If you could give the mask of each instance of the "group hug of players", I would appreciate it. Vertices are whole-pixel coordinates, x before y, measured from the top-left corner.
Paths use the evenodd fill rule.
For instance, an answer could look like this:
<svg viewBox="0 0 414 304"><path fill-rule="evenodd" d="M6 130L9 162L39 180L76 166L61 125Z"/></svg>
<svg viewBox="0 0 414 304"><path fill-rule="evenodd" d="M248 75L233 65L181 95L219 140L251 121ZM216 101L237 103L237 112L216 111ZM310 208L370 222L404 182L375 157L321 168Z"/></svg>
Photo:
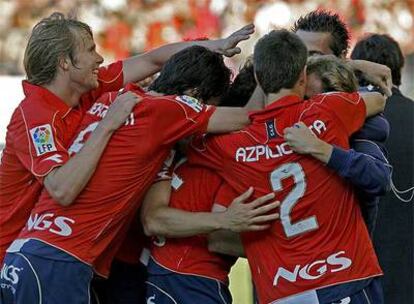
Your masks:
<svg viewBox="0 0 414 304"><path fill-rule="evenodd" d="M387 191L390 171L383 148L390 127L381 114L391 87L391 73L388 67L362 60L345 60L349 39L347 29L337 15L326 11L315 11L299 19L292 30L275 30L260 38L251 57L232 84L230 72L222 58L239 53L238 43L249 38L254 30L253 24L246 26L224 39L192 41L171 44L100 68L103 59L96 51L91 30L86 24L57 13L40 21L33 29L25 53L24 64L28 80L22 81L25 97L14 112L9 125L0 168L0 259L2 263L0 282L0 304L76 303L232 303L227 276L238 255L247 257L259 303L353 303L384 303L380 280L382 273L369 236L374 226L379 195ZM377 86L379 92L359 91L356 70L359 77ZM135 84L160 71L154 81L145 89Z"/></svg>

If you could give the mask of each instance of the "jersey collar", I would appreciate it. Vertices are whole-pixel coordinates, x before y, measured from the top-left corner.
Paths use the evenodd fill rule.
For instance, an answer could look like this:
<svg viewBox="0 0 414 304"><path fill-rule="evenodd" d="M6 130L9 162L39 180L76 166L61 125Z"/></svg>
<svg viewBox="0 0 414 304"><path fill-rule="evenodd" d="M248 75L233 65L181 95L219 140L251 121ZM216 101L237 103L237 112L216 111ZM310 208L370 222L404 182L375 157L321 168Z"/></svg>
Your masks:
<svg viewBox="0 0 414 304"><path fill-rule="evenodd" d="M40 100L47 103L50 106L54 109L62 113L62 115L66 115L72 108L66 104L63 100L45 88L37 85L34 85L25 80L22 83L24 93L26 97L30 97L41 96Z"/></svg>
<svg viewBox="0 0 414 304"><path fill-rule="evenodd" d="M262 121L267 120L271 118L274 118L274 114L278 109L290 106L299 103L303 102L305 101L298 96L296 95L289 95L281 98L275 101L267 106L262 110L250 112L249 118L253 121Z"/></svg>

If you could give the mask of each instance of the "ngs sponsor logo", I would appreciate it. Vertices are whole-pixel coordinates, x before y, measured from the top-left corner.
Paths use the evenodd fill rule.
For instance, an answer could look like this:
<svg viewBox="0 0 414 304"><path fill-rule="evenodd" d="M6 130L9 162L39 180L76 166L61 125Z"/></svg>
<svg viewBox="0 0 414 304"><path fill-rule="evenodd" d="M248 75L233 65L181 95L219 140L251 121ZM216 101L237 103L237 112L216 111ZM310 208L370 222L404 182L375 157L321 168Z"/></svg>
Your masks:
<svg viewBox="0 0 414 304"><path fill-rule="evenodd" d="M0 274L0 279L8 282L12 284L17 284L19 281L19 272L23 270L23 268L15 267L17 266L11 265L3 264Z"/></svg>
<svg viewBox="0 0 414 304"><path fill-rule="evenodd" d="M332 254L325 259L318 260L303 266L297 264L293 270L289 270L282 267L279 267L274 278L273 285L277 286L279 282L279 279L284 279L290 282L296 282L300 278L306 280L315 280L323 276L328 273L333 273L337 272L342 271L348 268L352 265L352 260L345 256L345 251L339 251L339 252Z"/></svg>
<svg viewBox="0 0 414 304"><path fill-rule="evenodd" d="M27 227L29 231L36 230L41 230L39 231L47 230L52 233L62 236L68 236L72 234L72 229L71 224L74 224L76 222L74 220L67 217L61 216L56 216L52 213L39 214L31 214L27 222Z"/></svg>

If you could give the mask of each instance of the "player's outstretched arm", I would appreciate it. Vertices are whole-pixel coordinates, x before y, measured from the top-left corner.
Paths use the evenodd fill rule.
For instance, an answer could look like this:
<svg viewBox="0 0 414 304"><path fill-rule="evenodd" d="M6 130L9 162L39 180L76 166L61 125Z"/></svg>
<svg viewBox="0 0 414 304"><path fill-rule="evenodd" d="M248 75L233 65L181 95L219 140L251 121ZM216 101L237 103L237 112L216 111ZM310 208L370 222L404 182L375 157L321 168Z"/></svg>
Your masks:
<svg viewBox="0 0 414 304"><path fill-rule="evenodd" d="M380 113L384 111L386 103L386 97L380 93L376 92L361 92L360 94L364 101L366 108L366 117L370 117Z"/></svg>
<svg viewBox="0 0 414 304"><path fill-rule="evenodd" d="M123 61L124 80L124 84L131 82L136 82L144 79L152 75L160 70L164 64L171 56L184 49L191 46L197 45L205 47L213 51L229 57L240 53L242 51L237 46L240 41L249 39L251 34L254 33L254 24L249 24L236 31L226 38L213 40L189 41L169 44L143 54L131 57Z"/></svg>
<svg viewBox="0 0 414 304"><path fill-rule="evenodd" d="M153 185L147 193L141 209L141 218L144 228L145 234L149 236L180 237L186 237L195 235L209 233L221 229L231 230L236 232L245 231L257 231L269 228L268 222L278 219L280 215L276 213L266 214L279 206L279 202L275 202L263 205L275 197L273 193L255 200L246 204L254 189L250 189L240 196L235 199L226 212L217 213L205 212L190 212L174 208L168 206L170 193L170 182L162 181Z"/></svg>
<svg viewBox="0 0 414 304"><path fill-rule="evenodd" d="M106 116L98 125L89 138L77 154L70 158L69 161L62 166L51 171L44 179L44 186L53 199L63 206L69 206L83 189L91 177L108 142L114 131L122 125L130 114L135 105L139 102L140 97L130 92L128 92L117 97L111 106Z"/></svg>

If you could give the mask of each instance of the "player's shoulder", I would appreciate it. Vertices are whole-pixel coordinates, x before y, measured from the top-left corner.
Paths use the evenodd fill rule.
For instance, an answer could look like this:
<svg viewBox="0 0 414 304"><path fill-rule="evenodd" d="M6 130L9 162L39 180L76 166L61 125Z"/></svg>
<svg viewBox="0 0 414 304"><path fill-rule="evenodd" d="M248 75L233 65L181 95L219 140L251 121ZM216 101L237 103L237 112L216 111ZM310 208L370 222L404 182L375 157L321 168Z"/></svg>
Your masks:
<svg viewBox="0 0 414 304"><path fill-rule="evenodd" d="M121 77L123 77L123 65L122 61L117 61L115 62L110 64L106 66L103 66L99 68L98 77L98 81L104 83L110 83L114 82Z"/></svg>
<svg viewBox="0 0 414 304"><path fill-rule="evenodd" d="M23 99L19 106L15 110L13 114L11 122L15 122L22 121L28 126L40 124L53 124L59 111L58 109L48 106L48 104L43 101L40 96L33 96L35 97L27 98ZM67 114L66 113L60 113L63 115ZM66 111L69 112L70 108Z"/></svg>
<svg viewBox="0 0 414 304"><path fill-rule="evenodd" d="M193 115L197 115L205 111L210 106L204 104L197 99L193 97L185 95L163 95L151 92L151 93L146 94L142 102L144 106L158 113L167 114L181 113L187 117L192 117Z"/></svg>
<svg viewBox="0 0 414 304"><path fill-rule="evenodd" d="M333 91L335 92L330 92L319 94L316 95L309 99L309 102L318 105L325 105L329 106L329 102L335 101L338 102L345 102L355 104L359 103L362 99L361 95L357 92L339 92Z"/></svg>

